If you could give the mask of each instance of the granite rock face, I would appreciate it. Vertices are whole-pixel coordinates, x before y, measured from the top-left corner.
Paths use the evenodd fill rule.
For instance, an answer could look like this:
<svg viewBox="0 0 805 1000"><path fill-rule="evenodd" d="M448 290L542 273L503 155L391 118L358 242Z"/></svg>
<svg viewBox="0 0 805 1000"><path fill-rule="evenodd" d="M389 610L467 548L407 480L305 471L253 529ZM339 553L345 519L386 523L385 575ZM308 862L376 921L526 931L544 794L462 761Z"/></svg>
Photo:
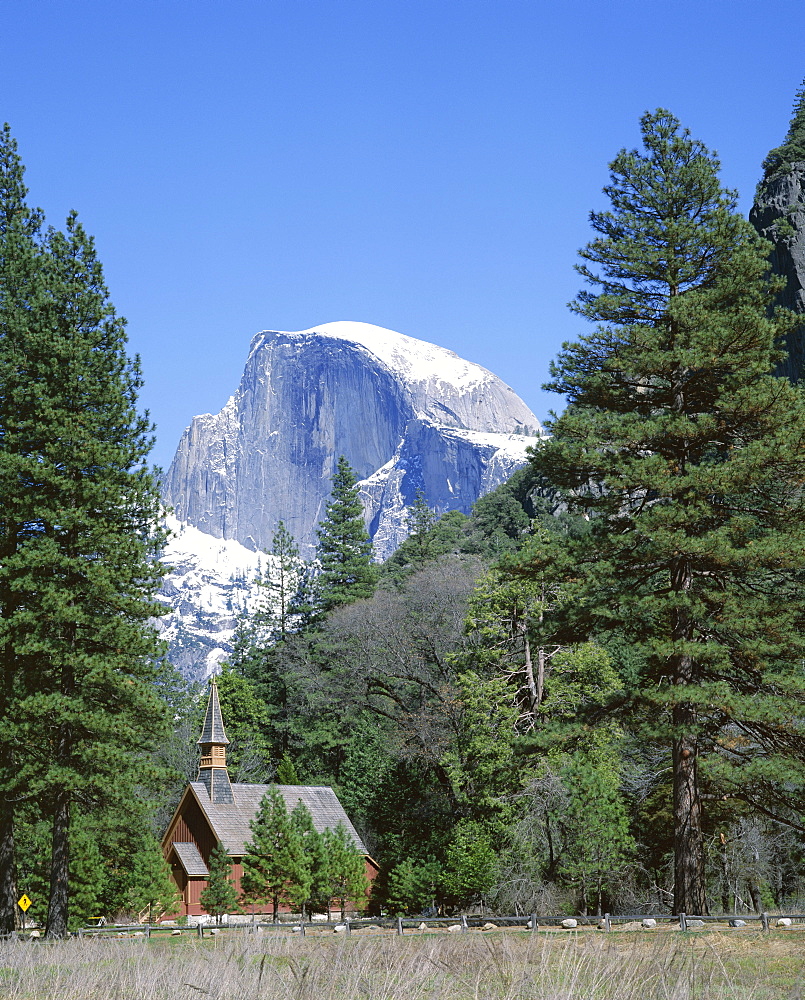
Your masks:
<svg viewBox="0 0 805 1000"><path fill-rule="evenodd" d="M771 241L773 248L770 258L773 273L786 278L787 285L777 296L776 302L805 317L805 162L794 162L783 172L763 181L759 186L749 218L761 236ZM788 339L788 357L780 366L779 373L797 382L801 377L805 360L805 321Z"/></svg>
<svg viewBox="0 0 805 1000"><path fill-rule="evenodd" d="M367 522L378 559L388 557L405 537L406 507L414 502L416 490L422 488L430 506L440 513L453 508L468 512L476 498L503 482L526 458L525 449L541 431L535 415L498 377L445 349L364 323L333 323L298 333L264 332L254 337L239 388L219 414L197 416L184 433L163 485L163 496L177 518L216 538L235 539L252 551L268 548L279 520L284 521L306 558L314 554L316 526L324 513L338 456L345 455L360 480Z"/></svg>

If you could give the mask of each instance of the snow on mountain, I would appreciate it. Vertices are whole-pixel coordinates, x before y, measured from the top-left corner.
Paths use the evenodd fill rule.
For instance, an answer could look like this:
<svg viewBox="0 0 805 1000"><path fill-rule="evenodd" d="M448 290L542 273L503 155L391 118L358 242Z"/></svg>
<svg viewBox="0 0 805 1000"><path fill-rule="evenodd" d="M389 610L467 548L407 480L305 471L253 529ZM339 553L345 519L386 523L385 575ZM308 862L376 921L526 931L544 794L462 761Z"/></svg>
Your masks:
<svg viewBox="0 0 805 1000"><path fill-rule="evenodd" d="M512 389L490 372L438 346L368 324L339 322L294 333L265 331L254 337L239 388L219 414L196 417L183 435L164 482L164 497L179 519L217 537L236 539L250 549L267 548L280 519L293 534L304 556L312 556L316 541L315 528L323 515L337 458L344 454L360 481L373 480L372 495L378 499L375 477L384 466L395 470L396 500L385 487L380 505L366 508L370 533L398 534L398 529L386 524L388 511L411 503L420 488L436 511L468 510L480 494L494 485L486 471L490 461L504 478L524 461L524 444L518 448L509 440L512 435L525 441L540 433L539 421ZM456 431L500 435L498 448L466 434L456 437Z"/></svg>
<svg viewBox="0 0 805 1000"><path fill-rule="evenodd" d="M270 570L271 556L249 550L236 541L216 538L169 515L165 521L171 533L161 560L172 569L163 582L159 598L172 609L169 614L159 619L157 625L162 639L168 642L172 661L189 680L206 679L232 651L232 640L238 616L244 609L254 610L262 595L256 578Z"/></svg>
<svg viewBox="0 0 805 1000"><path fill-rule="evenodd" d="M464 360L452 351L372 324L349 321L336 321L295 333L285 333L290 337L321 336L350 342L361 346L411 387L434 382L461 391L482 383L495 381L497 377L477 364ZM268 334L258 334L257 341Z"/></svg>

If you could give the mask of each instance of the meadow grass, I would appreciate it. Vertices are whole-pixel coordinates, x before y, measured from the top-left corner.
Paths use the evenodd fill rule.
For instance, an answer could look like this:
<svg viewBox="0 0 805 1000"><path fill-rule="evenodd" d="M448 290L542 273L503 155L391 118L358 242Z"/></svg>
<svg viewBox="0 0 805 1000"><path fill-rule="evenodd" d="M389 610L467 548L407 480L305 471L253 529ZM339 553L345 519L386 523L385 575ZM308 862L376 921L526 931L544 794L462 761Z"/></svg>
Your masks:
<svg viewBox="0 0 805 1000"><path fill-rule="evenodd" d="M0 997L9 1000L336 1000L604 1000L796 1000L805 997L805 936L799 933L703 932L696 934L610 934L595 932L562 934L477 933L455 936L429 934L405 936L354 934L349 938L321 934L308 936L231 934L201 941L194 937L167 939L97 938L59 942L7 941L0 944Z"/></svg>

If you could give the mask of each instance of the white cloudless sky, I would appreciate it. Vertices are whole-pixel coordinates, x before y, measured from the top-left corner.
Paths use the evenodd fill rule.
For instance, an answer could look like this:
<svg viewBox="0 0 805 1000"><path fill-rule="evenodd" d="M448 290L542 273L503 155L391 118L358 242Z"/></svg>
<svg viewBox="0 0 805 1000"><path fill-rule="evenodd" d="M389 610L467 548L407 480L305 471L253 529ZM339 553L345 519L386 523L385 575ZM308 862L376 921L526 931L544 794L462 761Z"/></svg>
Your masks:
<svg viewBox="0 0 805 1000"><path fill-rule="evenodd" d="M196 413L218 411L237 386L252 335L263 329L299 330L338 319L370 322L441 345L496 372L543 418L563 401L540 390L557 349L587 328L565 308L581 286L573 267L578 248L589 240L588 211L606 207L607 165L620 148L639 144L639 115L662 105L721 157L725 185L739 189L741 209L748 213L763 157L785 137L796 92L805 76L805 4L791 0L574 0L274 0L214 2L207 0L4 0L0 6L0 119L9 121L25 165L30 200L58 227L73 207L96 240L114 305L129 321L130 349L141 356L146 381L141 400L158 425L154 461L167 467L182 430Z"/></svg>

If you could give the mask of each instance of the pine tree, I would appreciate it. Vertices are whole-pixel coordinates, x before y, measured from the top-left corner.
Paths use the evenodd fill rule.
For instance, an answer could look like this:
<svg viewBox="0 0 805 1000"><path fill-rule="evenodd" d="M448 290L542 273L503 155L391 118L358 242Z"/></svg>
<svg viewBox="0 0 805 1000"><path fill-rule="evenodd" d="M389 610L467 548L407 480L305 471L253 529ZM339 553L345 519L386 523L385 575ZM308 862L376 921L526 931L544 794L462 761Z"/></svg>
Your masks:
<svg viewBox="0 0 805 1000"><path fill-rule="evenodd" d="M786 137L782 145L771 150L763 162L764 180L767 180L790 169L792 163L805 161L805 80L803 85L796 94L792 117Z"/></svg>
<svg viewBox="0 0 805 1000"><path fill-rule="evenodd" d="M14 766L1 775L7 800L29 794L52 819L52 857L47 935L58 938L68 932L71 812L77 804L87 813L115 802L131 811L137 803L136 787L148 778L143 753L165 725L165 709L151 684L162 649L149 620L165 611L153 597L163 571L155 559L161 546L159 492L145 461L151 445L151 424L135 410L141 380L138 362L126 356L124 324L111 307L93 244L72 213L63 233L50 230L40 236L23 209L13 209L20 196L19 164L7 129L4 139L3 217L17 212L22 222L11 224L4 234L0 342L0 505L3 515L0 579L6 703L0 728L0 742L15 749ZM0 875L0 886L9 884L8 871Z"/></svg>
<svg viewBox="0 0 805 1000"><path fill-rule="evenodd" d="M220 924L221 915L236 911L238 902L237 891L231 878L232 870L232 861L222 843L218 842L211 852L209 863L209 875L207 887L201 892L199 899L201 904L208 913L216 917L216 923Z"/></svg>
<svg viewBox="0 0 805 1000"><path fill-rule="evenodd" d="M363 519L363 510L354 473L345 457L341 456L338 460L331 497L326 509L326 514L318 529L318 556L321 567L319 579L321 605L324 611L373 595L377 572L371 562L372 544Z"/></svg>
<svg viewBox="0 0 805 1000"><path fill-rule="evenodd" d="M267 598L264 605L254 617L263 625L264 640L268 642L283 642L297 629L299 616L295 608L305 571L295 539L281 520L273 534L271 553L272 558L267 572L259 582L266 592Z"/></svg>
<svg viewBox="0 0 805 1000"><path fill-rule="evenodd" d="M407 507L406 526L409 533L410 546L414 553L415 565L424 564L431 556L432 541L431 530L437 521L436 514L429 508L423 489L417 489L415 493L415 502Z"/></svg>
<svg viewBox="0 0 805 1000"><path fill-rule="evenodd" d="M571 599L565 607L582 639L615 630L635 648L644 668L633 689L618 700L620 714L642 738L661 741L672 748L674 783L675 910L705 913L702 780L718 794L793 818L803 774L803 752L795 719L803 707L803 686L795 666L805 652L801 630L805 557L805 409L799 389L770 374L781 355L775 346L792 326L791 316L769 317L767 308L777 285L768 275L767 246L735 210L735 196L718 183L718 161L665 110L642 117L643 151L622 151L611 165L610 210L590 215L598 237L582 250L579 271L596 290L582 291L572 308L598 325L595 332L565 347L553 367L550 388L568 397L568 409L552 424L553 437L534 448L533 469L570 510L590 519L589 533L563 541Z"/></svg>
<svg viewBox="0 0 805 1000"><path fill-rule="evenodd" d="M310 811L301 799L290 814L291 824L299 836L307 861L310 878L308 886L308 896L302 901L302 915L315 909L325 909L327 898L327 867L326 844L324 837L316 831Z"/></svg>
<svg viewBox="0 0 805 1000"><path fill-rule="evenodd" d="M261 802L257 814L251 822L252 837L243 860L242 886L246 902L271 902L273 907L273 920L277 920L280 902L286 902L293 906L300 905L308 898L311 881L309 861L305 853L302 840L288 813L282 796L276 786L271 786Z"/></svg>
<svg viewBox="0 0 805 1000"><path fill-rule="evenodd" d="M340 903L341 920L345 918L347 902L352 902L360 906L365 899L368 889L364 860L342 822L334 828L327 828L323 833L326 880L326 891L329 904L334 899Z"/></svg>
<svg viewBox="0 0 805 1000"><path fill-rule="evenodd" d="M11 577L1 569L17 550L22 526L18 519L22 515L10 501L18 489L16 445L9 437L9 421L13 416L13 388L10 382L12 345L23 339L36 286L38 246L41 241L42 214L28 207L26 200L27 190L23 181L24 170L7 123L0 134L0 628L0 648L2 652L2 673L0 677L0 720L12 717L15 691L21 667L19 657L5 623L16 613L20 600L11 585ZM15 757L13 741L0 738L0 906L0 934L13 933L18 914L14 839L15 789Z"/></svg>

